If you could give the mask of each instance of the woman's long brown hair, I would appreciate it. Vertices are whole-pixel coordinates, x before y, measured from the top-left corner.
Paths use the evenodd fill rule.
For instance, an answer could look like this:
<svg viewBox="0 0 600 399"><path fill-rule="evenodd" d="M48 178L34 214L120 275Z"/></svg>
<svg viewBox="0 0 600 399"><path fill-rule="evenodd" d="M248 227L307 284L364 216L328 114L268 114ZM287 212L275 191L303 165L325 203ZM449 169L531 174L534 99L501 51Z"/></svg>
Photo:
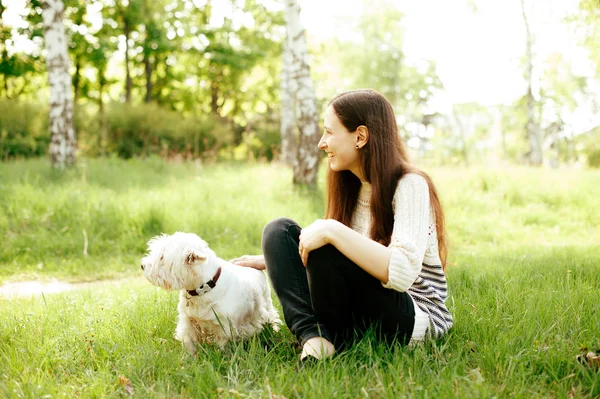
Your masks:
<svg viewBox="0 0 600 399"><path fill-rule="evenodd" d="M341 122L349 132L353 132L361 125L366 126L369 132L369 141L360 151L362 172L372 187L371 202L371 217L372 223L370 233L372 239L386 246L390 244L394 221L394 211L392 203L398 182L406 173L415 173L424 177L428 184L431 205L435 213L439 255L445 270L447 255L447 240L443 209L436 189L430 177L426 173L409 164L406 147L399 135L393 108L387 99L377 91L364 89L346 92L334 97L330 104ZM328 193L325 217L335 219L349 227L356 204L361 184L360 179L349 171L334 172L329 168L327 178Z"/></svg>

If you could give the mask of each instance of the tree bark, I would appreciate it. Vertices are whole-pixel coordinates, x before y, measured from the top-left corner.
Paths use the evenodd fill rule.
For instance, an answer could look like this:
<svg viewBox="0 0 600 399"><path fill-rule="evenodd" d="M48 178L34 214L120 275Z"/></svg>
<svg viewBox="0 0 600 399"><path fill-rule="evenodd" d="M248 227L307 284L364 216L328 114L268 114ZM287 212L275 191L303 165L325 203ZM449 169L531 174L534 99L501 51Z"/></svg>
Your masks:
<svg viewBox="0 0 600 399"><path fill-rule="evenodd" d="M218 83L214 81L211 84L211 112L216 115L219 115L219 107L218 103L219 95Z"/></svg>
<svg viewBox="0 0 600 399"><path fill-rule="evenodd" d="M467 151L466 134L465 129L460 118L456 112L454 106L452 106L452 115L456 123L459 132L460 138L461 154L463 158L464 163L466 167L469 167L468 150Z"/></svg>
<svg viewBox="0 0 600 399"><path fill-rule="evenodd" d="M103 96L104 88L106 84L105 68L101 67L98 67L97 71L98 87L98 100L99 112L102 114L104 111L104 107Z"/></svg>
<svg viewBox="0 0 600 399"><path fill-rule="evenodd" d="M0 76L2 77L3 85L3 86L5 93L6 98L10 98L9 95L8 79L8 75L3 73ZM8 60L8 54L6 46L6 44L5 43L2 52L2 59L4 60ZM4 10L4 8L2 8L2 1L0 0L0 22L1 20L2 14Z"/></svg>
<svg viewBox="0 0 600 399"><path fill-rule="evenodd" d="M152 100L153 87L152 80L153 69L149 54L145 52L143 61L145 66L146 86L146 91L145 102L149 104Z"/></svg>
<svg viewBox="0 0 600 399"><path fill-rule="evenodd" d="M282 61L282 71L280 93L281 111L280 124L281 146L281 158L288 166L293 166L295 158L295 149L297 146L295 132L295 126L294 97L290 87L291 83L290 69L292 61L292 55L286 40L283 44Z"/></svg>
<svg viewBox="0 0 600 399"><path fill-rule="evenodd" d="M220 82L222 82L223 71L219 66L211 65L210 64L209 69L211 73L209 74L211 81L210 85L211 99L211 112L215 115L220 115L221 110L221 106L224 102L223 100L220 106L219 102L219 98L222 94L220 87Z"/></svg>
<svg viewBox="0 0 600 399"><path fill-rule="evenodd" d="M307 46L305 33L300 20L300 7L297 0L285 0L285 15L287 31L286 39L287 45L291 52L290 75L290 87L296 107L296 122L299 132L299 140L296 155L293 166L293 183L298 184L316 186L319 161L319 152L317 145L319 138L319 128L316 95L309 68Z"/></svg>
<svg viewBox="0 0 600 399"><path fill-rule="evenodd" d="M81 61L79 56L76 57L75 73L73 77L73 83L74 99L74 103L77 104L79 97L79 87L81 79Z"/></svg>
<svg viewBox="0 0 600 399"><path fill-rule="evenodd" d="M5 75L3 78L4 89L5 91L5 95L8 99L9 97L8 89L9 91L8 84L8 79Z"/></svg>
<svg viewBox="0 0 600 399"><path fill-rule="evenodd" d="M72 83L69 73L69 59L63 17L64 5L62 0L45 0L42 2L45 44L47 53L46 58L50 90L50 99L49 126L51 134L51 141L49 149L52 165L58 168L63 168L74 163L76 159L76 145L75 132L72 119L73 115Z"/></svg>
<svg viewBox="0 0 600 399"><path fill-rule="evenodd" d="M132 80L130 71L129 52L129 47L130 29L129 22L126 17L124 20L125 50L125 62L126 76L125 99L126 103L131 103Z"/></svg>
<svg viewBox="0 0 600 399"><path fill-rule="evenodd" d="M108 139L107 124L105 112L105 108L103 98L104 89L107 83L106 74L106 66L98 66L97 72L98 82L98 101L100 120L100 144L102 157L106 155L106 151Z"/></svg>
<svg viewBox="0 0 600 399"><path fill-rule="evenodd" d="M164 61L164 74L165 75L161 76L159 67L161 64L162 60L159 54L155 54L154 62L155 76L155 81L153 85L153 97L155 101L159 104L163 103L162 95L162 91L165 86L165 82L167 82L168 76L168 70L169 66L166 61L168 56L165 56Z"/></svg>
<svg viewBox="0 0 600 399"><path fill-rule="evenodd" d="M543 160L542 143L539 124L535 119L534 111L535 105L535 99L533 93L532 83L533 79L533 56L532 52L533 40L525 7L525 0L521 0L522 12L526 30L526 60L527 64L526 69L526 77L528 84L526 97L527 105L527 119L526 130L530 148L528 154L529 162L533 165L538 166L542 165Z"/></svg>

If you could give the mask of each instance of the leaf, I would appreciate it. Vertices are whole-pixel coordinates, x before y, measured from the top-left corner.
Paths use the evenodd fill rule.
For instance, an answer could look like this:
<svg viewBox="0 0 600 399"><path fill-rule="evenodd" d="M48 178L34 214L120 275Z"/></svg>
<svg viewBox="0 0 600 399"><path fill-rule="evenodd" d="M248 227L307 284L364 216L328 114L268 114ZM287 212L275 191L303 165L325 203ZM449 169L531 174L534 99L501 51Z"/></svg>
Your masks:
<svg viewBox="0 0 600 399"><path fill-rule="evenodd" d="M574 398L578 392L577 388L576 387L572 387L567 394L568 396L568 398Z"/></svg>
<svg viewBox="0 0 600 399"><path fill-rule="evenodd" d="M470 379L472 380L478 385L483 384L481 383L485 382L485 379L478 368L474 369L471 369L468 374L469 374Z"/></svg>
<svg viewBox="0 0 600 399"><path fill-rule="evenodd" d="M122 375L118 377L118 382L120 386L124 389L127 394L132 395L134 394L133 385L132 387L131 381L127 378Z"/></svg>
<svg viewBox="0 0 600 399"><path fill-rule="evenodd" d="M577 361L582 364L589 367L596 369L600 369L600 350L596 350L595 352L591 351L586 352L588 353L578 355L576 358Z"/></svg>

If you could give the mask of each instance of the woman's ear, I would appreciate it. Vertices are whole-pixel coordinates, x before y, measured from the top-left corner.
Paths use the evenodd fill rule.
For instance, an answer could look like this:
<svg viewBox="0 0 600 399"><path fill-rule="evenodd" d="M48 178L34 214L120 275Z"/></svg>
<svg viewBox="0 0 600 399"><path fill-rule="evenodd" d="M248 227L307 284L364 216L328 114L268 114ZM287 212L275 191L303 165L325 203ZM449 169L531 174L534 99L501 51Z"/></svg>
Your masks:
<svg viewBox="0 0 600 399"><path fill-rule="evenodd" d="M359 149L363 147L368 143L369 139L369 132L367 127L363 125L360 125L356 130L357 135L356 136L356 143L357 149Z"/></svg>

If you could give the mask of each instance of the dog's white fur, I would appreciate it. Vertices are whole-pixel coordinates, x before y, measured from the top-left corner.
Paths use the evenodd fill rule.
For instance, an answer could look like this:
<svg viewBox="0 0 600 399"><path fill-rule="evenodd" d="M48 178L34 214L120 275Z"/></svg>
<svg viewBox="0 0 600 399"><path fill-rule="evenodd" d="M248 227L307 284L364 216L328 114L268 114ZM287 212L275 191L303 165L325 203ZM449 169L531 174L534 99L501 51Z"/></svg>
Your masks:
<svg viewBox="0 0 600 399"><path fill-rule="evenodd" d="M162 235L152 238L148 243L149 254L141 260L145 277L154 285L169 290L180 290L178 309L179 317L175 335L185 346L191 354L197 355L196 343L213 342L222 347L231 339L246 338L260 331L269 322L275 331L282 322L272 303L270 287L263 272L252 268L238 266L219 258L200 237L191 233L176 232L172 235ZM220 266L221 273L215 287L203 295L190 297L186 290L193 290L213 279Z"/></svg>

